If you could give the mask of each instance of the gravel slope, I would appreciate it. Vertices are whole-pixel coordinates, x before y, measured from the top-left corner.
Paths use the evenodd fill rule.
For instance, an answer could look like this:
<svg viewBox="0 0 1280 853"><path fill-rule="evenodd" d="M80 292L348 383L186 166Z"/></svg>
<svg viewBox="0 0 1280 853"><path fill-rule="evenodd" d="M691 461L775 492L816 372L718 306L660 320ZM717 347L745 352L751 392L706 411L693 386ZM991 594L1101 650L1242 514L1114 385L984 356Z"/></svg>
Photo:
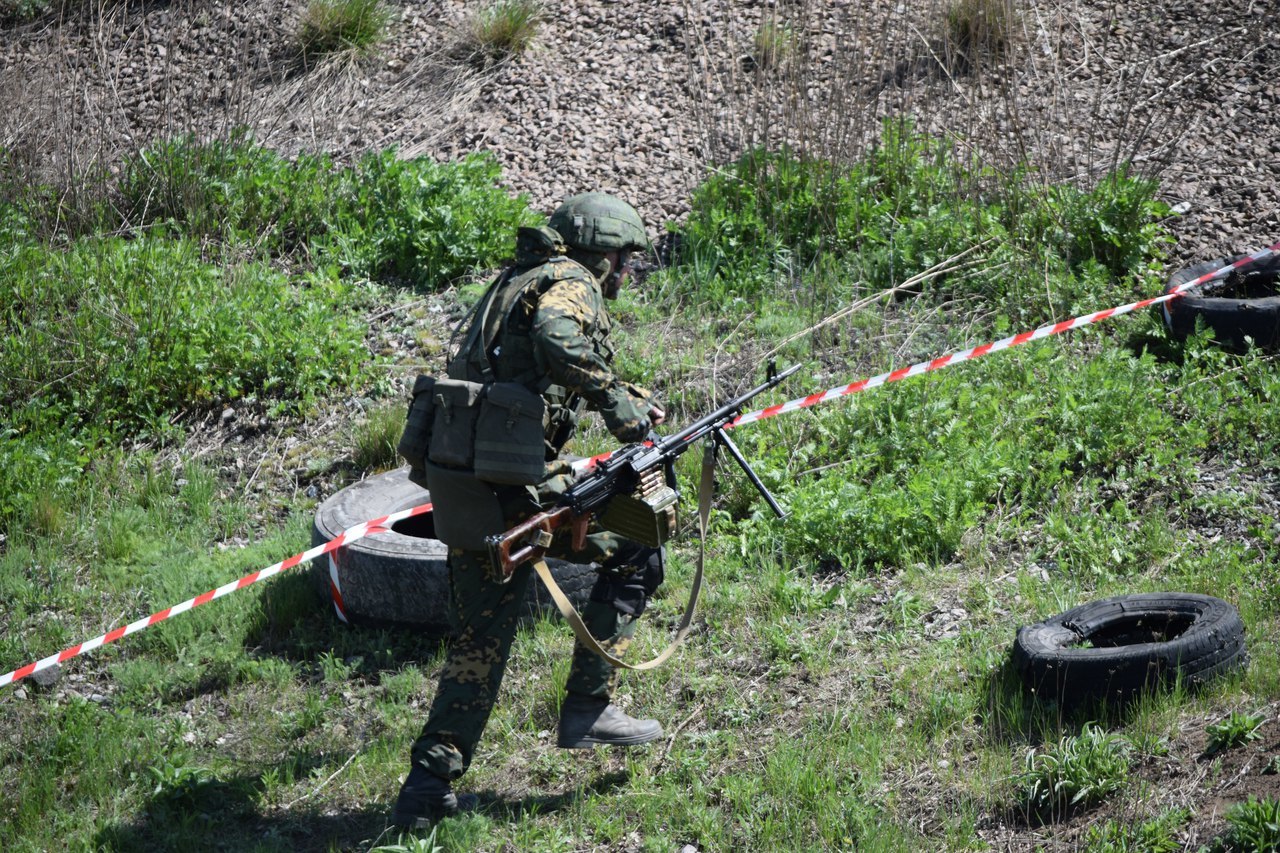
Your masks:
<svg viewBox="0 0 1280 853"><path fill-rule="evenodd" d="M757 142L787 140L838 156L856 156L872 140L881 117L908 115L933 132L955 135L996 163L1029 160L1051 180L1088 180L1124 157L1161 179L1165 198L1187 213L1175 222L1179 257L1187 260L1266 245L1280 238L1275 178L1280 174L1280 13L1270 0L1150 0L1122 3L1021 1L1016 47L1006 64L963 75L941 71L940 2L676 2L589 0L556 5L531 50L506 64L480 73L448 56L474 3L401 0L390 37L373 57L306 70L294 61L293 40L305 2L140 2L109 4L105 12L0 29L0 144L31 151L33 166L59 175L157 136L186 131L212 135L248 123L260 139L285 150L326 150L343 157L394 143L405 153L449 157L484 149L501 159L510 185L547 209L565 195L595 186L629 197L654 224L684 214L691 191L708 169ZM763 21L789 26L797 46L789 59L769 68L753 61L754 39Z"/></svg>

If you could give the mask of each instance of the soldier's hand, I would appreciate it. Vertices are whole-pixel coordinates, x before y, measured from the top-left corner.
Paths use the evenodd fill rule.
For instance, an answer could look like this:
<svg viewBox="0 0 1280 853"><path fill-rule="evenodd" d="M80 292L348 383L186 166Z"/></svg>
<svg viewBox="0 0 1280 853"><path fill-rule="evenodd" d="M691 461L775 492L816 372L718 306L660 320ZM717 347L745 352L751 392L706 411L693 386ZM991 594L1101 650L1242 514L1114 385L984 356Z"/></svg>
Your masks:
<svg viewBox="0 0 1280 853"><path fill-rule="evenodd" d="M665 419L665 411L655 405L651 405L648 411L648 416L653 426L662 425Z"/></svg>

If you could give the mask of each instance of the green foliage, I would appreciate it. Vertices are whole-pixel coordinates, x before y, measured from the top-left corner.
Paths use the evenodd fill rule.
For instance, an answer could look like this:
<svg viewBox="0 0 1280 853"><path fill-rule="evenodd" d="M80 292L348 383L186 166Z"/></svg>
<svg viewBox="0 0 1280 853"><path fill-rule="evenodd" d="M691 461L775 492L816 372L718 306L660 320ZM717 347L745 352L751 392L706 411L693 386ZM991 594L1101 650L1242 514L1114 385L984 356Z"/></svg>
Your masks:
<svg viewBox="0 0 1280 853"><path fill-rule="evenodd" d="M770 544L792 562L868 570L908 566L920 560L946 560L956 553L965 534L998 503L1014 501L1033 507L1047 522L1047 533L1070 549L1056 558L1083 570L1120 573L1134 572L1169 549L1162 527L1153 519L1139 518L1123 500L1101 494L1098 482L1117 478L1132 495L1158 484L1173 486L1190 476L1190 461L1169 447L1198 447L1207 441L1203 426L1190 427L1177 418L1162 387L1164 369L1150 357L1135 358L1120 349L1107 349L1086 360L1078 350L1046 347L1015 352L860 395L777 428L793 431L781 442L764 429L750 452L766 480L783 476L797 456L818 473L787 489L791 515L785 525L775 525L758 512L737 525L745 541ZM753 491L735 492L743 507L756 505ZM1083 487L1059 497L1073 483ZM1096 525L1085 536L1080 525Z"/></svg>
<svg viewBox="0 0 1280 853"><path fill-rule="evenodd" d="M1097 803L1125 786L1130 764L1130 745L1122 736L1104 731L1094 723L1084 725L1080 735L1063 737L1057 745L1045 750L1033 750L1027 755L1025 772L1018 779L1019 799L1035 814L1060 813L1073 807L1086 807Z"/></svg>
<svg viewBox="0 0 1280 853"><path fill-rule="evenodd" d="M1105 824L1090 826L1085 834L1081 849L1090 853L1174 853L1184 849L1177 836L1178 829L1187 823L1191 813L1186 809L1174 809L1160 816L1136 825L1109 820Z"/></svg>
<svg viewBox="0 0 1280 853"><path fill-rule="evenodd" d="M293 287L285 276L259 263L216 266L203 261L199 244L161 238L113 239L79 241L64 252L31 247L19 256L0 286L4 325L0 326L0 369L7 381L0 393L0 403L21 424L46 422L56 416L73 424L162 432L172 412L238 399L253 394L304 405L329 386L353 379L364 356L360 329L343 311L350 290L330 277L313 276L304 288Z"/></svg>
<svg viewBox="0 0 1280 853"><path fill-rule="evenodd" d="M396 280L426 289L444 288L464 275L492 266L512 252L512 234L518 225L531 224L538 218L529 210L524 196L512 198L498 184L500 169L491 156L476 154L456 163L439 164L425 158L402 160L391 150L367 155L354 170L344 173L334 202L341 212L327 242L326 253L355 276Z"/></svg>
<svg viewBox="0 0 1280 853"><path fill-rule="evenodd" d="M328 158L303 154L290 161L238 132L229 139L202 143L188 137L154 146L127 163L120 185L125 227L170 223L184 233L234 243L268 256L301 255L300 259L331 258L357 277L392 279L430 289L444 287L463 275L492 266L510 253L513 230L534 220L523 197L512 198L497 185L501 170L491 156L477 154L457 163L437 163L427 158L400 160L393 149L366 155L355 167L336 170Z"/></svg>
<svg viewBox="0 0 1280 853"><path fill-rule="evenodd" d="M327 157L303 154L292 160L253 142L245 133L237 131L227 139L202 142L189 136L158 143L126 161L119 184L122 214L121 227L138 227L166 223L191 238L205 237L247 245L261 253L273 256L295 252L327 232L330 216L339 215L331 208L337 177Z"/></svg>
<svg viewBox="0 0 1280 853"><path fill-rule="evenodd" d="M392 845L384 845L372 848L371 853L439 853L445 849L436 843L437 829L433 828L429 835L422 837L401 837L397 843Z"/></svg>
<svg viewBox="0 0 1280 853"><path fill-rule="evenodd" d="M1154 179L1131 174L1127 165L1103 178L1091 191L1083 192L1066 185L1054 187L1047 196L1036 227L1056 243L1058 250L1077 271L1090 261L1095 261L1117 278L1138 268L1172 240L1159 221L1169 215L1169 207L1155 198L1159 185Z"/></svg>
<svg viewBox="0 0 1280 853"><path fill-rule="evenodd" d="M532 42L547 14L544 4L538 0L494 0L472 14L467 20L457 51L464 58L483 67L524 52Z"/></svg>
<svg viewBox="0 0 1280 853"><path fill-rule="evenodd" d="M114 435L170 435L175 413L198 411L253 396L275 410L301 410L329 389L355 381L366 358L361 328L347 310L350 288L329 277L315 274L300 288L269 267L255 263L215 266L203 260L198 243L156 237L84 239L61 251L30 244L16 250L0 288L0 403L5 426L0 433L0 525L29 512L73 484L85 466L109 457Z"/></svg>
<svg viewBox="0 0 1280 853"><path fill-rule="evenodd" d="M154 145L126 161L111 199L85 220L90 232L70 240L61 195L46 187L26 184L20 170L1 155L0 159L0 305L0 529L21 515L37 529L57 528L62 501L88 465L100 461L122 437L162 438L174 433L173 421L246 397L271 412L303 411L322 395L359 379L367 358L357 311L364 297L335 271L339 264L357 278L387 277L426 288L440 288L475 270L494 266L508 251L515 226L534 220L523 198L512 198L498 187L499 168L488 156L441 164L425 159L402 161L391 151L370 155L355 167L338 169L327 157L303 154L289 160L238 133L205 143L188 136ZM358 450L375 464L388 459L386 435L367 434L370 445Z"/></svg>
<svg viewBox="0 0 1280 853"><path fill-rule="evenodd" d="M13 24L29 21L39 17L49 11L52 5L52 0L0 0L0 25Z"/></svg>
<svg viewBox="0 0 1280 853"><path fill-rule="evenodd" d="M1260 730L1264 720L1261 715L1232 711L1227 717L1206 727L1209 738L1206 753L1214 754L1247 744L1261 738Z"/></svg>
<svg viewBox="0 0 1280 853"><path fill-rule="evenodd" d="M299 48L304 60L311 61L326 55L341 53L368 53L385 38L389 24L394 18L394 11L380 0L311 0L300 22L297 38Z"/></svg>
<svg viewBox="0 0 1280 853"><path fill-rule="evenodd" d="M1160 253L1169 240L1158 220L1168 212L1154 197L1155 183L1120 170L1085 192L1072 186L1040 187L1022 169L1005 174L957 155L948 143L917 133L909 122L886 121L880 141L861 161L849 165L811 158L786 148L773 152L755 149L717 172L695 190L688 219L678 233L678 267L658 277L659 288L719 301L729 297L819 304L897 285L928 271L927 280L912 291L952 299L972 294L1023 322L1039 322L1097 297L1116 278L1126 276ZM1046 295L1045 274L1052 275L1056 290Z"/></svg>
<svg viewBox="0 0 1280 853"><path fill-rule="evenodd" d="M1234 853L1277 853L1280 849L1280 800L1268 798L1257 799L1250 795L1247 802L1234 804L1227 812L1226 816L1230 829L1225 838L1225 849Z"/></svg>

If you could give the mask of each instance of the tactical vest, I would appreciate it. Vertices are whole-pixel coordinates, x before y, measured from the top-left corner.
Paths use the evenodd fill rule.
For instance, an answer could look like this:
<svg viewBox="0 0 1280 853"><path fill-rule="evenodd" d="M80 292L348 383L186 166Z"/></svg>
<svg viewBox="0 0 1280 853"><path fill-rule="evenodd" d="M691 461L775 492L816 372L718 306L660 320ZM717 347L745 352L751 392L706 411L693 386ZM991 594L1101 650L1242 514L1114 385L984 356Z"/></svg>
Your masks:
<svg viewBox="0 0 1280 853"><path fill-rule="evenodd" d="M595 280L585 268L564 256L554 256L533 267L513 266L496 280L469 316L470 326L459 350L449 362L447 372L450 378L478 382L515 382L541 395L546 405L544 420L544 438L547 462L554 459L572 436L586 403L577 395L551 381L546 366L540 364L533 338L533 323L540 296L561 280L588 279L596 286ZM608 361L612 361L613 351L608 342L610 328L606 312L599 311L594 324L583 331L593 347Z"/></svg>
<svg viewBox="0 0 1280 853"><path fill-rule="evenodd" d="M410 479L430 490L436 503L433 516L437 537L453 548L484 550L487 537L504 529L507 520L491 484L532 485L546 478L546 463L554 459L572 435L585 401L553 382L534 345L533 324L540 297L559 281L578 279L591 282L594 296L602 299L596 280L586 268L561 254L565 250L556 232L546 227L519 229L516 264L501 274L459 326L456 333L466 331L461 344L447 364L447 379L418 376L399 451L410 464ZM607 314L600 304L595 323L582 331L605 361L612 361Z"/></svg>

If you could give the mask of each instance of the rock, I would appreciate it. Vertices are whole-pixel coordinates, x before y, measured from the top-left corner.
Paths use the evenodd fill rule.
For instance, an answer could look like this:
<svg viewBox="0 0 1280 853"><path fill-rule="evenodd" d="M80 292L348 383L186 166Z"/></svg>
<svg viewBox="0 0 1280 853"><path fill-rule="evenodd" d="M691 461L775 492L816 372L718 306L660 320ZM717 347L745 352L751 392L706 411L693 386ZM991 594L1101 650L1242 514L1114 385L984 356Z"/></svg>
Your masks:
<svg viewBox="0 0 1280 853"><path fill-rule="evenodd" d="M63 673L60 664L53 664L52 666L35 672L29 677L31 681L43 688L51 687L60 681Z"/></svg>

